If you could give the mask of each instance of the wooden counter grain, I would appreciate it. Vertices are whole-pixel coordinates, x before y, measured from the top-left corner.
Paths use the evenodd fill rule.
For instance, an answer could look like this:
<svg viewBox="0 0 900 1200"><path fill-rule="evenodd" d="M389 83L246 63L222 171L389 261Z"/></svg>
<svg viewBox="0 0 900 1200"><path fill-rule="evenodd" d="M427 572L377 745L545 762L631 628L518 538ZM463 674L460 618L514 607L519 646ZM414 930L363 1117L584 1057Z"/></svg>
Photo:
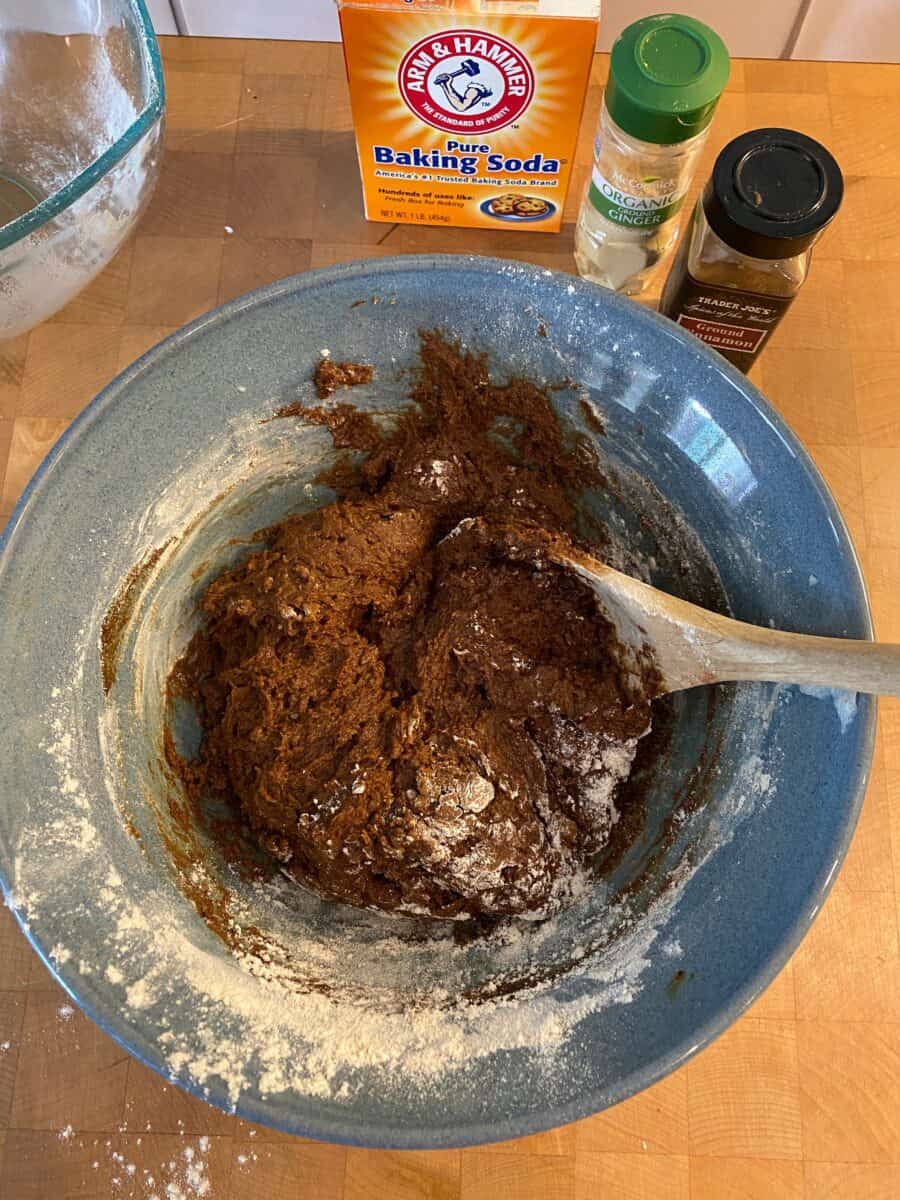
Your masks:
<svg viewBox="0 0 900 1200"><path fill-rule="evenodd" d="M832 896L793 961L742 1021L687 1066L643 1095L574 1126L502 1146L427 1154L367 1152L293 1140L224 1116L173 1088L134 1061L67 1003L4 910L0 909L0 1196L5 1200L97 1200L204 1195L212 1200L594 1200L894 1200L900 1193L900 702L883 703L874 773L859 830ZM90 288L50 322L0 349L0 521L6 516L44 453L75 415L113 374L173 329L222 301L279 276L339 261L419 250L489 252L572 271L572 224L585 174L606 59L596 61L566 225L560 236L370 225L363 218L340 48L326 45L184 39L163 39L168 88L168 146L160 186L135 238ZM900 67L737 61L699 174L726 140L747 127L786 123L826 141L845 169L848 187L843 211L816 254L810 281L756 369L755 378L805 442L844 511L866 568L879 635L900 642L900 105Z"/></svg>

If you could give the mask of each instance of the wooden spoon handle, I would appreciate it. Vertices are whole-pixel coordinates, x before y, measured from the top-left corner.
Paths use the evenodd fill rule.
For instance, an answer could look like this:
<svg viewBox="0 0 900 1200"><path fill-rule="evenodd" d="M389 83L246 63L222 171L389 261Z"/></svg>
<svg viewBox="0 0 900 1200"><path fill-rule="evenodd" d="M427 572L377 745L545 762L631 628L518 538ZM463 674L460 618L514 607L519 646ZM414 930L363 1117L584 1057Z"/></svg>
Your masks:
<svg viewBox="0 0 900 1200"><path fill-rule="evenodd" d="M650 649L660 672L660 694L710 683L732 681L768 681L900 696L900 645L798 634L764 628L725 617L656 589L579 552L556 550L554 560L574 571L594 587L602 608L615 626L619 638L627 647Z"/></svg>
<svg viewBox="0 0 900 1200"><path fill-rule="evenodd" d="M900 645L798 634L769 630L725 618L718 617L704 623L707 638L712 626L721 637L706 643L707 663L716 680L761 680L900 696Z"/></svg>

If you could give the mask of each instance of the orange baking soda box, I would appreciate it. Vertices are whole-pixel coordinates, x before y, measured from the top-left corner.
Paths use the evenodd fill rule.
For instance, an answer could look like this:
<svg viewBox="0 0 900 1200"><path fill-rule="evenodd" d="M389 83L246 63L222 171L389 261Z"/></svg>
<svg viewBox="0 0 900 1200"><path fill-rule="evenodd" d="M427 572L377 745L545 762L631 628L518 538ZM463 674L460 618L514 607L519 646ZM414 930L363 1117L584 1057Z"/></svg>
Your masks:
<svg viewBox="0 0 900 1200"><path fill-rule="evenodd" d="M545 233L560 229L596 39L600 0L338 0L367 217L375 221L496 228L524 227Z"/></svg>

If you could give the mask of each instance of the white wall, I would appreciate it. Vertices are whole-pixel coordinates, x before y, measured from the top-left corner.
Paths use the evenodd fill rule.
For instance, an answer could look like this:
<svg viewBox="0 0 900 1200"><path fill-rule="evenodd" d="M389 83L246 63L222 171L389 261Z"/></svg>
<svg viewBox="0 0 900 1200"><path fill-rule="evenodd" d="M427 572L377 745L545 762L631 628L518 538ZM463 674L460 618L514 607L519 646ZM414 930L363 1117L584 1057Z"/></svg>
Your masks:
<svg viewBox="0 0 900 1200"><path fill-rule="evenodd" d="M230 0L180 0L184 31L193 35L340 41L340 33L335 0L251 0L247 3Z"/></svg>
<svg viewBox="0 0 900 1200"><path fill-rule="evenodd" d="M258 0L254 3L242 4L227 0L173 0L182 13L184 31L194 35L339 40L339 29L334 0ZM804 0L678 0L673 9L704 19L717 28L734 56L780 57ZM603 14L601 20L601 48L607 49L621 29L639 17L666 10L666 0L601 0Z"/></svg>
<svg viewBox="0 0 900 1200"><path fill-rule="evenodd" d="M109 6L101 7L96 0L68 0L67 4L56 0L0 0L2 15L0 22L4 27L40 31L64 35L88 32L109 27L114 15L106 10ZM169 0L149 0L147 5L157 33L173 33L177 31Z"/></svg>
<svg viewBox="0 0 900 1200"><path fill-rule="evenodd" d="M885 61L900 62L900 0L812 0L799 34L793 54L794 58L878 62Z"/></svg>
<svg viewBox="0 0 900 1200"><path fill-rule="evenodd" d="M177 26L169 0L145 0L155 29L158 34L173 34L178 32Z"/></svg>
<svg viewBox="0 0 900 1200"><path fill-rule="evenodd" d="M801 59L833 59L900 62L900 0L677 0L673 7L710 23L719 30L734 57L791 57ZM237 3L233 0L148 0L155 26L160 33L176 32L173 9L183 33L208 36L263 37L308 40L339 40L339 29L334 0L253 0L249 3ZM603 0L600 45L606 50L620 30L633 19L666 9L666 0Z"/></svg>
<svg viewBox="0 0 900 1200"><path fill-rule="evenodd" d="M670 7L664 0L605 0L602 9L600 39L600 47L606 51L624 27L641 17L671 10L687 14L706 22L720 34L733 57L779 58L783 55L795 23L801 10L803 0L683 0L674 0Z"/></svg>

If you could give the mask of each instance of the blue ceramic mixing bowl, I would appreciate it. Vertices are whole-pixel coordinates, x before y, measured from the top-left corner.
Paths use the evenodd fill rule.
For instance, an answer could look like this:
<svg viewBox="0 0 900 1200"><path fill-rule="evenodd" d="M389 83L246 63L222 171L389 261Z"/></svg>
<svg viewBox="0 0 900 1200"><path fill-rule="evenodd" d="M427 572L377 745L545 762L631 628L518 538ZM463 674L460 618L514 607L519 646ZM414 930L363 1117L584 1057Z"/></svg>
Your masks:
<svg viewBox="0 0 900 1200"><path fill-rule="evenodd" d="M326 904L270 873L238 870L210 812L191 812L163 755L164 679L196 624L195 599L212 576L247 553L249 535L286 513L329 501L316 477L335 455L325 430L271 416L283 405L312 400L311 373L322 352L375 365L375 381L352 396L387 422L405 400L420 327L438 326L486 352L498 378L515 371L558 386L552 394L564 424L592 438L609 486L579 501L616 532L615 556L657 584L728 607L741 619L826 635L870 637L870 622L857 560L832 497L796 439L748 381L673 325L610 293L534 267L476 258L395 258L308 273L243 297L181 330L120 375L74 423L37 472L0 542L0 874L13 908L36 948L77 1002L132 1053L188 1088L251 1119L319 1138L381 1146L434 1147L518 1136L594 1112L653 1082L714 1038L746 1008L785 963L819 908L850 841L865 784L875 724L872 699L753 684L683 692L660 710L670 735L663 754L644 769L645 820L630 847L572 910L541 926L524 923L462 945L449 928ZM198 732L191 712L175 710L176 737L189 749Z"/></svg>

